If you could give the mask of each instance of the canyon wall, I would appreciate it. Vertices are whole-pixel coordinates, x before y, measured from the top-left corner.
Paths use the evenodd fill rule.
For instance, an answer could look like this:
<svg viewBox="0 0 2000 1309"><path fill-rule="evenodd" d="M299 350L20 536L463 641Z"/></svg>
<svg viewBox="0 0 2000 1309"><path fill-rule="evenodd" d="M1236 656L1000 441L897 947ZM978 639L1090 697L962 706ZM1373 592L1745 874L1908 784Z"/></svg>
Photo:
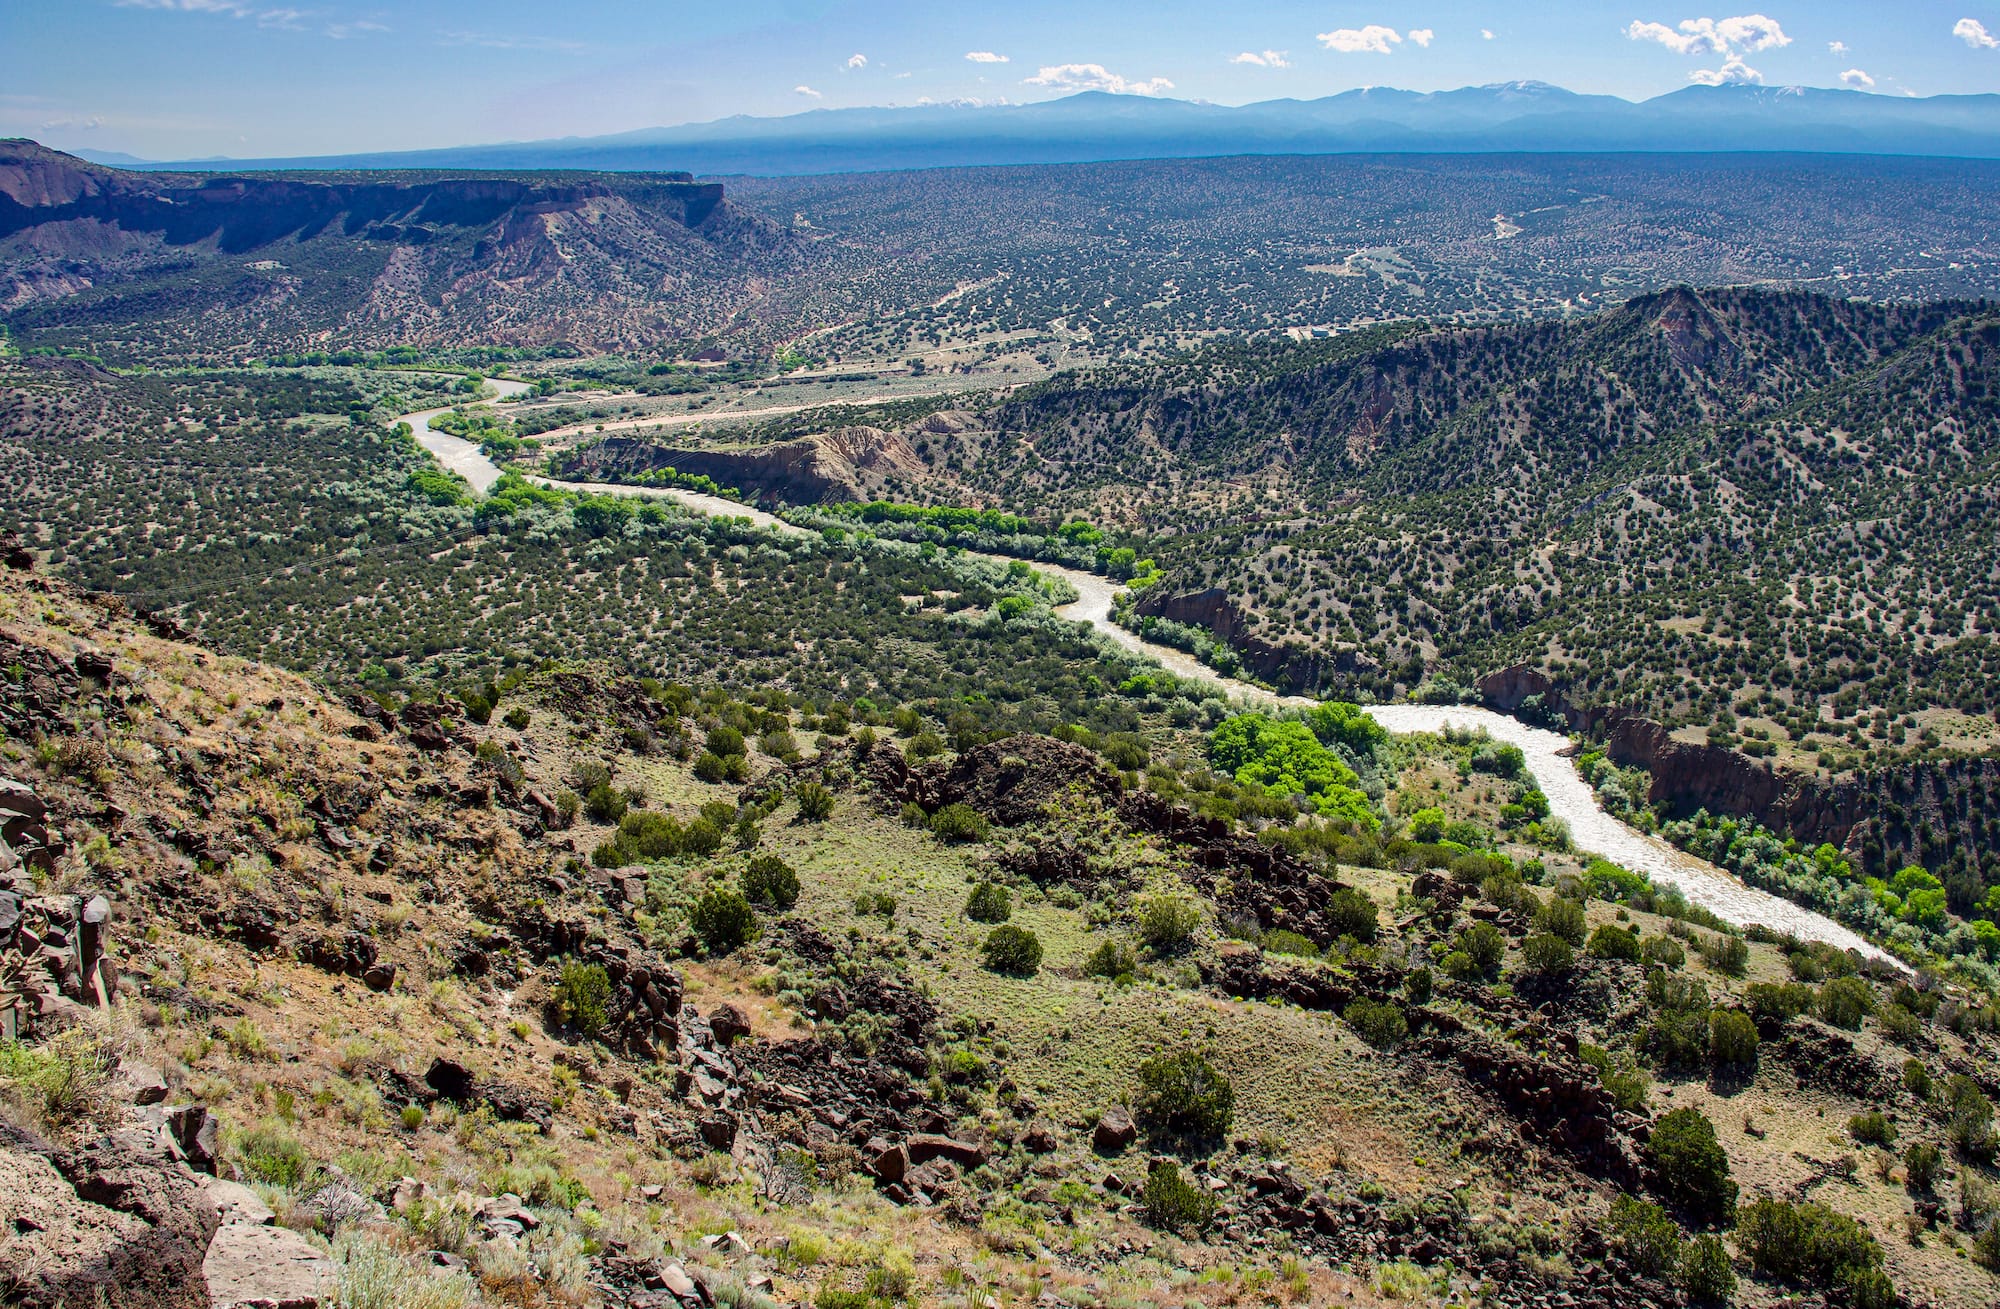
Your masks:
<svg viewBox="0 0 2000 1309"><path fill-rule="evenodd" d="M0 150L0 239L42 225L87 222L114 225L124 232L156 234L171 247L213 242L224 253L243 253L289 236L303 241L325 233L421 243L441 227L485 227L512 216L578 211L592 200L643 190L645 202L671 209L686 226L699 225L723 200L721 184L695 184L684 174L617 187L605 181L471 177L438 177L387 181L325 180L295 176L205 176L127 173L95 167L34 145L16 144Z"/></svg>
<svg viewBox="0 0 2000 1309"><path fill-rule="evenodd" d="M1244 669L1260 680L1286 693L1311 693L1324 684L1361 672L1377 670L1373 662L1355 651L1317 652L1265 641L1249 633L1239 610L1230 602L1224 589L1218 587L1192 593L1170 594L1157 588L1141 593L1135 607L1140 616L1160 618L1209 631L1241 655Z"/></svg>
<svg viewBox="0 0 2000 1309"><path fill-rule="evenodd" d="M680 473L710 477L721 486L735 488L756 499L801 504L865 500L864 474L891 470L914 474L922 463L901 435L871 427L855 426L762 446L734 448L681 448L636 437L610 436L573 452L564 466L566 476L581 480L627 480L649 471L671 468Z"/></svg>
<svg viewBox="0 0 2000 1309"><path fill-rule="evenodd" d="M1647 800L1663 813L1682 816L1700 810L1749 819L1808 845L1833 843L1872 874L1883 874L1910 863L1920 864L1947 882L1958 902L1972 895L1969 878L2000 882L2000 823L1991 818L2000 802L2000 761L1990 757L1960 757L1904 763L1832 778L1786 769L1726 747L1675 740L1665 725L1617 708L1572 706L1560 687L1531 666L1505 668L1478 680L1477 688L1492 707L1511 713L1532 696L1564 719L1570 729L1605 744L1608 757L1618 765L1644 768L1652 778Z"/></svg>

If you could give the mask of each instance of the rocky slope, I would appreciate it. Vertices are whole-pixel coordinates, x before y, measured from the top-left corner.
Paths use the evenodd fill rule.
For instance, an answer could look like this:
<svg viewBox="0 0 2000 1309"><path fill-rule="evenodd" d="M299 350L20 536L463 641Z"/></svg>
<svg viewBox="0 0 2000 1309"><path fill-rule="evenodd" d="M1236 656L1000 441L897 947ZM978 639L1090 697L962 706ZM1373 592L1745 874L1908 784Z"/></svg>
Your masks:
<svg viewBox="0 0 2000 1309"><path fill-rule="evenodd" d="M189 644L174 628L37 574L13 548L0 575L5 950L0 966L19 1043L0 1047L0 1268L27 1305L317 1304L371 1285L403 1303L614 1304L660 1309L856 1296L930 1304L1033 1287L1074 1298L1163 1281L1218 1308L1247 1264L1291 1303L1491 1295L1534 1306L1678 1304L1678 1293L1594 1218L1614 1194L1663 1187L1652 1103L1617 1102L1585 1048L1644 1029L1646 980L1637 963L1580 955L1566 971L1413 978L1416 964L1485 927L1513 961L1539 921L1484 859L1393 847L1420 870L1331 863L1274 830L1262 841L1122 775L1083 745L1018 735L933 762L830 721L814 753L757 756L742 787L687 764L697 741L728 752L725 718L766 733L804 723L791 710L562 668L507 685L487 722L469 703L334 701L301 679ZM1842 1032L1806 1015L1773 1018L1751 1071L1675 1073L1663 1091L1709 1111L1745 1187L1825 1198L1942 1234L1978 1225L1885 1181L1835 1193L1825 1140L1751 1126L1752 1114L1806 1122L1888 1104L1912 1139L1941 1137L1941 1109L1897 1079L1906 1051L1988 1095L1998 1091L1967 997L1936 986L1917 1035ZM1133 1069L1192 1034L1237 1087L1236 1130L1218 1139L1169 1130L1133 1091ZM1138 928L1145 896L1186 882L1210 932L1130 963L1145 975L1109 981L1090 960ZM986 926L966 921L968 885L1001 883L1049 952L1038 972L982 966ZM1935 1246L1888 1249L1912 1303L1950 1303L1989 1284ZM776 867L796 869L797 895L741 907L755 943L723 942L708 903ZM1706 937L1647 908L1594 900L1578 923ZM926 830L960 805L995 826L985 846L955 847ZM1214 1206L1172 1217L1158 1179L1171 1162ZM1734 1007L1741 981L1690 960L1686 976ZM1781 946L1758 942L1747 977L1778 977ZM1387 1009L1407 1028L1358 1039L1366 1014Z"/></svg>

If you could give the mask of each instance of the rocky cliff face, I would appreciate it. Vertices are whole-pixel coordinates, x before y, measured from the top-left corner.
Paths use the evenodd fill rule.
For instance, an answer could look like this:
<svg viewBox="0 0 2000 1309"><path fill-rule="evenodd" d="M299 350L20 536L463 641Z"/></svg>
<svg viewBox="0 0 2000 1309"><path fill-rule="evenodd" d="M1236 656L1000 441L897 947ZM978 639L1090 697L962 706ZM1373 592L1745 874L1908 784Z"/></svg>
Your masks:
<svg viewBox="0 0 2000 1309"><path fill-rule="evenodd" d="M1677 741L1663 724L1613 707L1580 708L1569 703L1561 687L1534 668L1517 665L1480 678L1476 687L1491 706L1512 713L1534 696L1573 730L1604 741L1614 763L1646 769L1652 779L1647 801L1669 813L1686 814L1699 810L1751 819L1772 830L1809 844L1832 843L1876 874L1915 861L1947 881L2000 866L2000 844L1978 818L2000 800L2000 760L1983 758L1925 761L1833 780L1793 771L1724 747Z"/></svg>
<svg viewBox="0 0 2000 1309"><path fill-rule="evenodd" d="M218 175L120 172L26 142L0 143L0 307L25 339L42 329L87 333L97 354L147 356L477 343L531 345L570 341L609 350L643 348L665 335L701 334L754 324L812 260L807 247L788 230L729 204L720 184L694 182L685 174L620 175L304 174ZM135 323L134 299L148 304Z"/></svg>
<svg viewBox="0 0 2000 1309"><path fill-rule="evenodd" d="M1527 665L1517 665L1496 671L1477 680L1475 686L1487 704L1503 712L1516 713L1533 701L1539 704L1543 712L1561 720L1568 730L1592 733L1607 715L1607 711L1597 707L1580 708L1571 704L1561 690L1538 669Z"/></svg>
<svg viewBox="0 0 2000 1309"><path fill-rule="evenodd" d="M386 181L325 181L299 176L250 176L128 173L96 166L28 142L0 146L0 239L43 225L91 222L113 225L128 233L152 233L174 247L208 242L223 253L245 253L286 237L306 240L331 232L374 240L426 242L442 228L484 228L514 216L578 211L591 200L616 194L609 182L466 177ZM684 226L699 226L724 200L721 184L695 184L686 174L649 177L645 197L654 205L674 211Z"/></svg>
<svg viewBox="0 0 2000 1309"><path fill-rule="evenodd" d="M1648 801L1674 812L1707 811L1755 818L1774 828L1790 831L1795 819L1825 834L1816 839L1844 840L1853 817L1843 825L1807 798L1815 779L1778 769L1735 750L1675 740L1665 725L1611 706L1578 707L1570 702L1563 688L1533 666L1517 665L1483 676L1474 685L1488 705L1513 714L1536 702L1545 713L1559 719L1568 730L1605 740L1608 757L1620 765L1642 767L1653 777Z"/></svg>
<svg viewBox="0 0 2000 1309"><path fill-rule="evenodd" d="M849 501L866 498L869 475L893 472L913 474L921 470L922 462L901 435L858 425L765 446L740 449L690 449L654 444L638 438L611 437L576 452L567 474L579 478L627 478L668 467L682 473L707 476L723 486L734 487L753 497L802 504Z"/></svg>
<svg viewBox="0 0 2000 1309"><path fill-rule="evenodd" d="M1649 799L1672 812L1708 811L1751 818L1770 829L1808 844L1833 843L1869 872L1883 875L1909 863L1918 863L1945 881L1960 912L1978 895L1978 870L1985 869L1987 881L2000 865L2000 844L1981 819L2000 798L2000 760L1981 758L1923 761L1831 780L1787 770L1722 747L1674 741L1662 725L1633 715L1612 720L1606 744L1613 761L1645 767L1653 777Z"/></svg>
<svg viewBox="0 0 2000 1309"><path fill-rule="evenodd" d="M1644 767L1653 777L1649 800L1677 811L1703 810L1784 820L1765 823L1780 830L1791 826L1790 815L1804 816L1812 807L1806 796L1812 780L1724 747L1675 741L1664 725L1638 716L1615 716L1608 721L1607 755L1618 765ZM1823 839L1845 839L1845 829Z"/></svg>
<svg viewBox="0 0 2000 1309"><path fill-rule="evenodd" d="M1204 628L1242 655L1244 668L1256 678L1287 692L1309 692L1338 683L1342 677L1376 669L1373 661L1355 651L1320 652L1269 642L1249 633L1240 610L1229 599L1225 590L1218 587L1197 592L1173 594L1155 590L1142 593L1135 608L1141 615Z"/></svg>

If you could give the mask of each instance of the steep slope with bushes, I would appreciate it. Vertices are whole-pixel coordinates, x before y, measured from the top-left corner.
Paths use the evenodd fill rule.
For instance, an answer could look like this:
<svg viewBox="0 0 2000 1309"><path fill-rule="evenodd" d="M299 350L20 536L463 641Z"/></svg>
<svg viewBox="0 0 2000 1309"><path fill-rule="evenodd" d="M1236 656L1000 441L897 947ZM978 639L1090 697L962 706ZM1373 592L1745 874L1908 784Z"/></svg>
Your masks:
<svg viewBox="0 0 2000 1309"><path fill-rule="evenodd" d="M320 1304L942 1303L977 1296L1163 1294L1222 1306L1248 1286L1291 1303L1459 1298L1672 1304L1740 1283L1959 1304L1993 1291L1992 1007L1934 978L1903 984L1828 951L1737 935L1628 873L1563 852L1558 834L1525 828L1504 755L1475 738L1388 742L1336 707L1300 721L1307 736L1224 721L1204 739L1157 719L1144 738L1009 736L926 761L927 715L761 691L744 698L559 665L454 701L328 697L293 675L205 649L34 570L16 543L0 573L3 908L17 919L4 976L17 1037L0 1043L8 1231L0 1262L31 1305L102 1291L107 1305L205 1303L198 1289L139 1274L200 1264L211 1289L303 1276ZM1319 780L1352 791L1356 812L1300 822L1298 806ZM1788 1245L1796 1226L1830 1253L1800 1262ZM90 1257L57 1265L39 1258L57 1238Z"/></svg>

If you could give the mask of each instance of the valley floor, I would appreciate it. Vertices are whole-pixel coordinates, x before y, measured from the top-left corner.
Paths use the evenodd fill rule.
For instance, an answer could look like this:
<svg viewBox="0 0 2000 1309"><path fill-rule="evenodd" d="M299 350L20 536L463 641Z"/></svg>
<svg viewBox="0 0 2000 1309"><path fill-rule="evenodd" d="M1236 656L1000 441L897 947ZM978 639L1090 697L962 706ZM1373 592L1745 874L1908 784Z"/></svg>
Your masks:
<svg viewBox="0 0 2000 1309"><path fill-rule="evenodd" d="M1450 727L1482 733L1524 748L1528 767L1580 847L1680 889L1692 900L1739 927L1757 925L1888 961L1892 957L1830 918L1745 885L1734 877L1606 814L1572 762L1572 741L1481 707L1370 706L1369 713L1394 732L1436 734ZM1055 610L1063 617L1086 622L1111 641L1155 661L1179 677L1216 686L1247 704L1310 705L1311 698L1277 695L1255 685L1228 678L1178 650L1139 637L1111 619L1117 586L1103 576L1041 563L1038 570L1060 577L1077 592L1079 598ZM800 534L802 530L761 509L693 491L534 477L537 484L579 492L662 498L705 514L738 517L767 530ZM429 420L440 410L402 415L426 449L479 492L491 489L502 472L473 442L431 428ZM490 383L500 397L523 394L531 388L520 382L496 379ZM1005 557L986 556L1004 567Z"/></svg>

